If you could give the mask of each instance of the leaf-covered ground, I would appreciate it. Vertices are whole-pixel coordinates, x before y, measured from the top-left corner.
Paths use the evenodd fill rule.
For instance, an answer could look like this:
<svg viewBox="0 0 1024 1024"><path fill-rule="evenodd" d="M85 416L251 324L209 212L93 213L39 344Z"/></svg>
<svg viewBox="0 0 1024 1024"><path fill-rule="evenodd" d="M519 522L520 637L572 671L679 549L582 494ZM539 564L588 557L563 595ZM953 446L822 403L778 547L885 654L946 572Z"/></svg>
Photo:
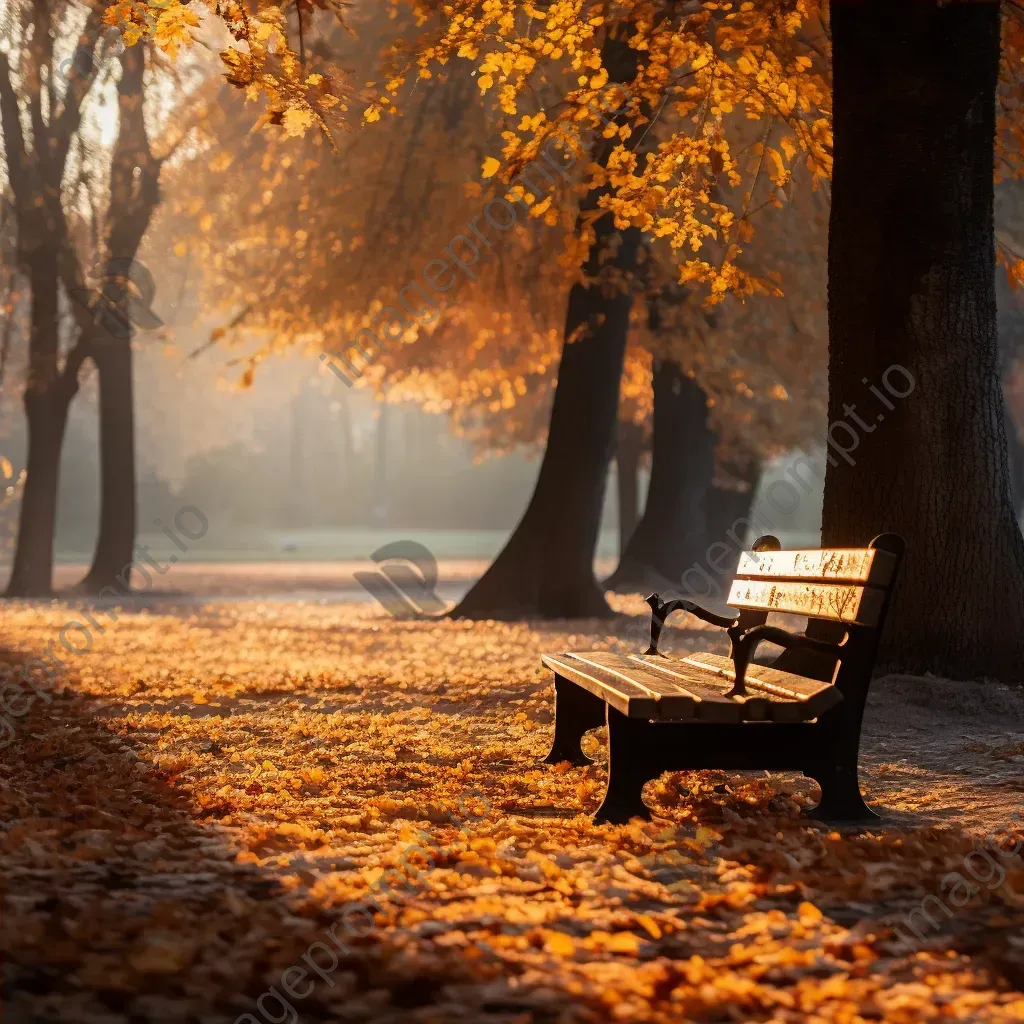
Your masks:
<svg viewBox="0 0 1024 1024"><path fill-rule="evenodd" d="M17 740L0 752L0 868L3 874L4 1022L324 1021L524 1024L587 1021L1024 1021L1024 864L1019 856L987 855L1001 879L978 858L994 831L1008 850L1020 838L1021 722L997 703L957 706L937 681L881 680L865 726L865 790L888 817L868 832L832 831L802 816L817 790L804 778L713 772L669 774L647 786L654 821L596 828L587 817L602 796L604 769L537 766L549 743L552 693L541 651L637 645L640 619L536 625L392 620L364 606L245 601L191 605L168 599L108 622L88 653L68 657L51 704L39 700L15 725ZM0 636L11 664L41 652L75 613L65 604L7 604ZM893 929L931 893L947 907L917 941L902 943ZM372 920L353 911L382 873L394 869L409 880L389 898L378 894ZM714 648L714 633L676 630L674 647ZM941 885L953 872L975 889L961 907Z"/></svg>

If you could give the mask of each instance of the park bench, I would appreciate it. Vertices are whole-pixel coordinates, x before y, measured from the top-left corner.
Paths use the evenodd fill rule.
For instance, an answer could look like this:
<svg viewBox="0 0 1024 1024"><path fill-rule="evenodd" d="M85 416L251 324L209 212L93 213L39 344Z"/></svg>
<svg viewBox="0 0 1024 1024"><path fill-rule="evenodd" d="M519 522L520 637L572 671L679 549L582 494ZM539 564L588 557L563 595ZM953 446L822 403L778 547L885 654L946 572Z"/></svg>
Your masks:
<svg viewBox="0 0 1024 1024"><path fill-rule="evenodd" d="M776 537L762 537L740 560L724 614L714 613L686 599L663 602L656 593L647 599L652 611L650 647L641 655L591 651L544 655L541 661L555 672L555 731L547 763L590 764L579 743L587 731L606 724L608 737L608 775L605 799L593 817L596 822L624 823L634 816L651 817L640 795L645 783L666 771L710 769L797 771L819 782L822 798L812 814L823 821L861 821L879 817L863 801L858 782L858 752L861 722L879 638L904 547L901 537L884 533L864 549L782 551ZM731 655L697 654L677 659L657 651L664 620L678 609L726 630L731 643ZM811 636L766 624L770 612L807 617ZM754 664L755 649L764 641L784 648L771 665Z"/></svg>

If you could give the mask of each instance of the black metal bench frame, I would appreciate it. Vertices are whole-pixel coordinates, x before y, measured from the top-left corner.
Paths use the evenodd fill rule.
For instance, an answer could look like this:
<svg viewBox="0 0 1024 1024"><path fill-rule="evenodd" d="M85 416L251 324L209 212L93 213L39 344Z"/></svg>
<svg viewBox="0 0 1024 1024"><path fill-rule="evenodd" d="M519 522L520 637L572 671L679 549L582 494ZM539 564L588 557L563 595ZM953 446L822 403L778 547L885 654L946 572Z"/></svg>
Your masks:
<svg viewBox="0 0 1024 1024"><path fill-rule="evenodd" d="M811 619L823 634L846 635L843 641L816 639L765 625L769 612L744 610L732 618L717 616L687 601L664 605L652 594L652 644L647 653L655 653L664 619L672 610L683 609L729 630L740 691L744 671L760 641L781 642L785 649L773 665L812 679L830 679L840 661L834 684L844 698L814 721L794 723L760 722L728 723L650 721L626 716L597 696L556 673L555 737L545 763L567 762L579 766L592 763L579 746L585 733L606 724L608 733L608 777L605 798L594 816L595 823L624 823L634 816L647 819L652 815L640 796L645 783L667 771L706 769L796 771L816 780L821 788L821 799L811 816L827 822L862 822L879 818L863 800L858 781L858 759L861 725L879 640L904 549L903 539L886 533L874 539L869 546L895 555L895 564L875 626ZM775 537L764 537L752 551L780 550Z"/></svg>

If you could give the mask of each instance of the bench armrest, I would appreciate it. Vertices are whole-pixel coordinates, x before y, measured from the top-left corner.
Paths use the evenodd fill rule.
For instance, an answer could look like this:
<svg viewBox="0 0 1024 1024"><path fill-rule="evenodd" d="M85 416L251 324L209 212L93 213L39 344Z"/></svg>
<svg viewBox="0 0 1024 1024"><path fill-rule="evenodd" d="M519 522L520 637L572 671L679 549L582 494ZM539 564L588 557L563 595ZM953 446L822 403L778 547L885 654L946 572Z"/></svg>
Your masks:
<svg viewBox="0 0 1024 1024"><path fill-rule="evenodd" d="M712 624L729 630L735 625L738 615L730 617L719 615L683 598L663 603L658 594L654 592L646 600L652 611L651 628L651 643L644 655L659 655L658 644L663 626L669 614L677 610L682 610Z"/></svg>
<svg viewBox="0 0 1024 1024"><path fill-rule="evenodd" d="M759 643L767 641L786 648L800 648L839 657L848 638L848 632L840 642L830 642L808 637L803 634L793 633L780 627L767 625L759 625L750 628L738 637L734 637L732 643L732 656L735 673L735 680L733 688L726 696L745 696L745 673Z"/></svg>

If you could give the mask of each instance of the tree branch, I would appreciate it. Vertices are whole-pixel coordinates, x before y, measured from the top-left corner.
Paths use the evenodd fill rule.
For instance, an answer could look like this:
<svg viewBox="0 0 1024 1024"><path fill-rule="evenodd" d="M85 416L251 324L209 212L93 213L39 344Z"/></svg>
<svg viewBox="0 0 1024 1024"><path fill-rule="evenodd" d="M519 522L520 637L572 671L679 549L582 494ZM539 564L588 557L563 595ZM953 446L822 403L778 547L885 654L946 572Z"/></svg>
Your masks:
<svg viewBox="0 0 1024 1024"><path fill-rule="evenodd" d="M82 104L98 73L98 64L96 60L96 47L103 25L103 5L97 5L90 11L77 44L89 53L90 61L88 73L82 74L79 70L75 59L69 67L68 84L61 107L51 119L51 126L54 143L53 161L62 172L71 141L80 124Z"/></svg>

